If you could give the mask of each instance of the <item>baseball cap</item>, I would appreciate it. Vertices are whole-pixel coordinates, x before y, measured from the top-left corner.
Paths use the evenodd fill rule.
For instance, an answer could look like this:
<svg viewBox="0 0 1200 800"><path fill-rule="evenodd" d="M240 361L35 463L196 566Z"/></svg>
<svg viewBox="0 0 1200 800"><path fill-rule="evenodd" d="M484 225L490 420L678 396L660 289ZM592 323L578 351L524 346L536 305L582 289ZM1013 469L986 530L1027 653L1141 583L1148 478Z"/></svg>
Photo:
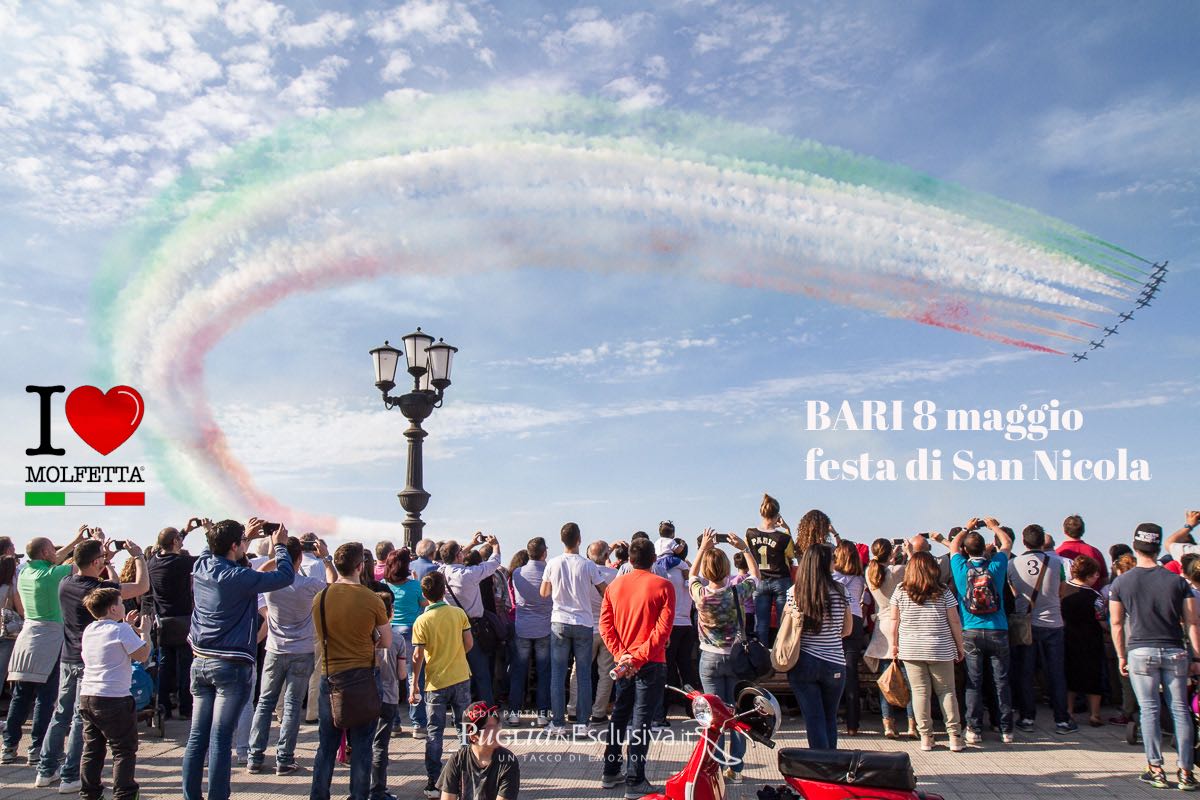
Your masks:
<svg viewBox="0 0 1200 800"><path fill-rule="evenodd" d="M1162 527L1155 523L1143 522L1136 527L1132 543L1133 549L1139 552L1153 554L1161 550L1162 542Z"/></svg>
<svg viewBox="0 0 1200 800"><path fill-rule="evenodd" d="M499 706L491 706L481 700L468 707L464 714L465 721L476 727L481 727L486 724L487 717L492 716L500 717Z"/></svg>

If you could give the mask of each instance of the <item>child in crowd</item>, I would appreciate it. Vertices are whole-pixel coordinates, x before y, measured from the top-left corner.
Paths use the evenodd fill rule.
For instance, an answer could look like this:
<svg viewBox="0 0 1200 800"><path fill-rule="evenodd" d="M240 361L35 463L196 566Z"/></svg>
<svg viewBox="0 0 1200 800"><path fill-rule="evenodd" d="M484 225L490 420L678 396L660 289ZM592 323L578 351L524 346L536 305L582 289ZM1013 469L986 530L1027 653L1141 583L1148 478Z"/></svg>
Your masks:
<svg viewBox="0 0 1200 800"><path fill-rule="evenodd" d="M149 619L142 619L136 630L131 624L139 617L135 611L125 615L120 589L96 588L84 598L84 605L95 620L84 629L81 648L84 670L79 687L79 705L83 726L83 748L80 771L82 800L99 800L104 795L101 780L106 746L111 748L113 756L113 800L136 800L140 788L134 778L138 743L137 720L134 701L131 693L132 661L143 661L148 657L151 645L143 639L149 627Z"/></svg>

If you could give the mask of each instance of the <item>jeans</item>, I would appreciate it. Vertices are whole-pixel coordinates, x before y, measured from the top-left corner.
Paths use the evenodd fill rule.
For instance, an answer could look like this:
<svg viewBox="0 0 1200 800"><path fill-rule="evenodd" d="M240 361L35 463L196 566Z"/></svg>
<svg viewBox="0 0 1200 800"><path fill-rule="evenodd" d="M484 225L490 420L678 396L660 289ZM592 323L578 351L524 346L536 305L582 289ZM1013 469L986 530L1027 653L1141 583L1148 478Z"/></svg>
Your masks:
<svg viewBox="0 0 1200 800"><path fill-rule="evenodd" d="M61 765L61 777L63 781L73 781L79 779L80 760L83 747L82 721L77 702L78 687L83 671L83 664L60 663L58 697L52 720L43 740L38 768L38 775L48 777Z"/></svg>
<svg viewBox="0 0 1200 800"><path fill-rule="evenodd" d="M113 755L113 800L136 800L139 793L139 786L135 779L136 761L138 746L137 716L133 696L115 697L85 696L79 698L80 714L82 718L83 736L80 777L81 783L80 797L84 800L101 800L103 796L102 776L106 745L111 748Z"/></svg>
<svg viewBox="0 0 1200 800"><path fill-rule="evenodd" d="M524 707L527 694L527 681L531 653L533 657L537 684L536 691L536 709L539 713L550 709L551 662L551 637L548 635L537 638L515 637L514 650L512 666L510 670L510 684L508 706L510 711L519 711Z"/></svg>
<svg viewBox="0 0 1200 800"><path fill-rule="evenodd" d="M700 681L704 692L716 695L733 709L735 701L734 691L738 680L733 668L732 656L701 650L699 664ZM740 774L744 765L743 758L746 748L746 742L743 735L733 731L728 731L729 742L727 754L715 753L719 763L725 766L730 766ZM720 758L725 754L728 758Z"/></svg>
<svg viewBox="0 0 1200 800"><path fill-rule="evenodd" d="M490 663L492 655L484 652L476 643L471 649L467 651L466 656L471 675L470 683L473 690L474 697L485 702L489 705L493 705L494 701L492 687Z"/></svg>
<svg viewBox="0 0 1200 800"><path fill-rule="evenodd" d="M1015 704L1022 719L1036 719L1036 691L1034 678L1037 665L1041 664L1056 724L1072 721L1066 705L1065 660L1065 629L1032 626L1033 641L1033 645L1015 647L1012 651L1012 666L1016 679L1013 683Z"/></svg>
<svg viewBox="0 0 1200 800"><path fill-rule="evenodd" d="M254 676L254 665L242 660L211 658L194 658L191 670L191 692L194 704L189 734L183 757L183 797L187 800L201 800L205 756L208 755L208 787L207 800L230 800L231 750L234 730L243 707L249 702Z"/></svg>
<svg viewBox="0 0 1200 800"><path fill-rule="evenodd" d="M833 750L837 748L838 735L837 724L837 714L847 677L847 666L833 663L801 651L798 662L788 673L788 680L804 717L809 749Z"/></svg>
<svg viewBox="0 0 1200 800"><path fill-rule="evenodd" d="M700 680L696 667L698 660L698 635L695 627L690 624L683 625L675 624L672 628L666 651L667 674L665 680L666 684L682 688L688 686L695 688L699 684ZM665 691L654 719L666 726L668 700L681 698L677 694L669 699Z"/></svg>
<svg viewBox="0 0 1200 800"><path fill-rule="evenodd" d="M907 714L907 719L915 721L915 717L911 699L911 685L908 680L906 672L904 671L903 662L898 662L906 685L910 687L910 701L906 708L891 705L887 700L881 689L880 692L880 704L881 718L886 721L895 719L902 714ZM886 669L886 662L881 662L880 669Z"/></svg>
<svg viewBox="0 0 1200 800"><path fill-rule="evenodd" d="M579 668L577 672L579 713L580 719L592 703L591 670L591 661L593 629L589 626L551 622L551 695L552 723L558 725L565 725L566 689L568 659L572 655Z"/></svg>
<svg viewBox="0 0 1200 800"><path fill-rule="evenodd" d="M249 745L252 721L255 710L254 696L256 679L255 670L251 670L245 702L240 711L234 731L233 742L233 748L239 758L245 761L249 759Z"/></svg>
<svg viewBox="0 0 1200 800"><path fill-rule="evenodd" d="M408 665L413 663L412 627L395 625L393 629L393 635L399 635L403 637L405 644L404 654ZM413 725L418 728L425 728L427 721L425 703L408 704L409 718ZM411 691L415 684L419 691L424 685L425 672L423 665L419 675L410 672L407 681L407 694L401 698L401 702L407 702L407 697L411 695Z"/></svg>
<svg viewBox="0 0 1200 800"><path fill-rule="evenodd" d="M931 710L931 696L936 696L940 702L946 731L951 738L957 738L961 733L961 719L955 689L954 671L956 664L952 661L904 661L905 669L912 688L912 704L915 712L916 724L919 735L923 737L934 737L934 731Z"/></svg>
<svg viewBox="0 0 1200 800"><path fill-rule="evenodd" d="M369 796L371 800L381 800L387 796L387 775L390 741L392 734L392 725L398 713L398 704L388 703L381 703L380 716L375 728L372 743L371 774Z"/></svg>
<svg viewBox="0 0 1200 800"><path fill-rule="evenodd" d="M56 662L45 683L19 682L12 684L12 694L3 737L3 749L16 750L21 738L22 727L29 718L32 710L33 718L29 756L35 760L40 757L40 750L54 709L58 691L59 666Z"/></svg>
<svg viewBox="0 0 1200 800"><path fill-rule="evenodd" d="M666 663L645 663L633 676L622 678L615 683L615 696L613 710L606 735L603 773L609 776L619 775L622 769L622 748L625 750L625 778L627 788L645 782L645 762L651 735L649 728L653 714L661 703L665 687Z"/></svg>
<svg viewBox="0 0 1200 800"><path fill-rule="evenodd" d="M604 644L599 632L593 629L592 652L591 659L596 665L596 682L593 703L590 716L597 719L606 718L609 702L612 696L613 682L609 675L614 666L614 660ZM579 665L575 664L569 682L567 712L568 716L574 714L582 721L586 709L578 710L578 685L576 675Z"/></svg>
<svg viewBox="0 0 1200 800"><path fill-rule="evenodd" d="M1179 768L1189 772L1194 767L1194 751L1195 731L1188 706L1187 686L1190 663L1188 653L1180 648L1139 647L1127 653L1129 675L1140 709L1141 730L1147 762L1153 767L1162 767L1160 706L1159 691L1160 686L1174 722L1175 738Z"/></svg>
<svg viewBox="0 0 1200 800"><path fill-rule="evenodd" d="M283 654L268 652L265 659L261 689L251 728L248 759L250 764L262 764L277 702L283 693L283 707L278 742L276 748L276 765L293 765L296 739L302 711L301 705L308 681L314 667L314 657L311 652Z"/></svg>
<svg viewBox="0 0 1200 800"><path fill-rule="evenodd" d="M966 728L978 734L983 730L985 667L990 660L991 671L999 706L999 726L1002 733L1013 733L1013 713L1009 669L1010 658L1008 631L1002 630L965 629L963 634L966 674Z"/></svg>
<svg viewBox="0 0 1200 800"><path fill-rule="evenodd" d="M776 611L776 617L781 619L786 598L786 592L792 585L792 581L787 578L774 578L764 577L759 581L755 594L755 617L758 639L766 646L770 646L770 635L771 609L773 604Z"/></svg>
<svg viewBox="0 0 1200 800"><path fill-rule="evenodd" d="M447 711L453 711L454 718L461 722L470 703L470 681L464 681L445 688L425 691L425 699L427 708L428 726L424 760L427 777L430 784L437 780L442 769L443 736Z"/></svg>
<svg viewBox="0 0 1200 800"><path fill-rule="evenodd" d="M320 681L319 702L318 749L312 765L312 779L309 800L329 800L336 755L341 743L343 731L333 725L329 682L323 675ZM372 746L378 720L373 720L345 731L347 743L350 749L350 800L368 800L371 776Z"/></svg>

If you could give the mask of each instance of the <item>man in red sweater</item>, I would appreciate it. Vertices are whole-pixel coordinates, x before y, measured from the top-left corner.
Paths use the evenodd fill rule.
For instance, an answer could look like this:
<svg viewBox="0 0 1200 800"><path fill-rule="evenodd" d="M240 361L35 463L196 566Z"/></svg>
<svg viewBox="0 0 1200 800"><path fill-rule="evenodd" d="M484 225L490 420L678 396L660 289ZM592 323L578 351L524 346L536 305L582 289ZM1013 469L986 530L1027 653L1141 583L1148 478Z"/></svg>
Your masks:
<svg viewBox="0 0 1200 800"><path fill-rule="evenodd" d="M636 539L629 546L629 562L633 570L614 579L604 594L599 623L601 637L614 659L620 677L615 684L615 698L606 741L602 784L607 790L625 784L625 799L634 800L658 791L645 779L645 762L649 741L651 716L661 701L665 687L666 651L674 620L675 595L671 582L649 571L655 560L654 545L647 539ZM621 774L623 745L626 749L625 775Z"/></svg>
<svg viewBox="0 0 1200 800"><path fill-rule="evenodd" d="M1069 562L1081 555L1087 556L1093 559L1098 563L1100 571L1093 584L1096 588L1108 583L1108 570L1103 553L1093 546L1082 541L1085 529L1084 522L1079 515L1067 516L1063 523L1063 529L1065 540L1056 550L1057 554Z"/></svg>

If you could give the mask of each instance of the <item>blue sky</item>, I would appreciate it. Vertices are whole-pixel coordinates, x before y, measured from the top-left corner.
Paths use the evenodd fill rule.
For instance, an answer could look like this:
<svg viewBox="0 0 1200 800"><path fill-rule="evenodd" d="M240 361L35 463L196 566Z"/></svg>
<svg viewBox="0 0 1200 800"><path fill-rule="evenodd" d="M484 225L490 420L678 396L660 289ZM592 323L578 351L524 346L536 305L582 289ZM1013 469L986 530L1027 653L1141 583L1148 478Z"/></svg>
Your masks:
<svg viewBox="0 0 1200 800"><path fill-rule="evenodd" d="M1197 247L1200 243L1199 7L1189 3L1043 5L1034 3L790 4L715 3L599 4L445 2L289 4L237 0L228 3L0 4L0 333L4 375L0 528L20 541L37 532L63 538L82 518L71 510L27 510L19 504L37 420L26 383L87 384L98 360L90 285L109 244L144 204L182 172L289 121L392 97L485 88L529 87L610 98L630 109L673 108L754 124L905 165L1051 214L1147 257L1172 261L1161 297L1085 363L1029 354L978 339L778 293L699 282L679 272L607 275L523 266L495 275L393 277L290 298L249 320L235 320L206 363L205 389L234 450L264 489L296 508L381 521L401 518L395 494L403 485L403 419L378 403L366 350L419 324L461 347L447 403L428 423L429 532L439 538L495 530L508 547L577 519L588 536L621 537L670 517L685 530L752 526L762 490L780 497L788 520L819 506L848 537L866 539L948 527L981 512L1018 526L1082 513L1098 542L1116 542L1144 518L1175 528L1195 497L1197 387ZM844 458L861 451L905 459L915 447L968 448L996 457L1027 457L1032 448L989 434L810 434L802 428L806 399L932 399L940 405L1001 409L1054 399L1085 413L1085 429L1045 443L1097 458L1123 447L1152 465L1150 483L817 483L804 481L803 454L813 445ZM151 464L148 509L89 513L87 520L142 538L193 513L156 484ZM73 464L90 462L59 416L59 434ZM136 438L120 452L121 463L148 463Z"/></svg>

